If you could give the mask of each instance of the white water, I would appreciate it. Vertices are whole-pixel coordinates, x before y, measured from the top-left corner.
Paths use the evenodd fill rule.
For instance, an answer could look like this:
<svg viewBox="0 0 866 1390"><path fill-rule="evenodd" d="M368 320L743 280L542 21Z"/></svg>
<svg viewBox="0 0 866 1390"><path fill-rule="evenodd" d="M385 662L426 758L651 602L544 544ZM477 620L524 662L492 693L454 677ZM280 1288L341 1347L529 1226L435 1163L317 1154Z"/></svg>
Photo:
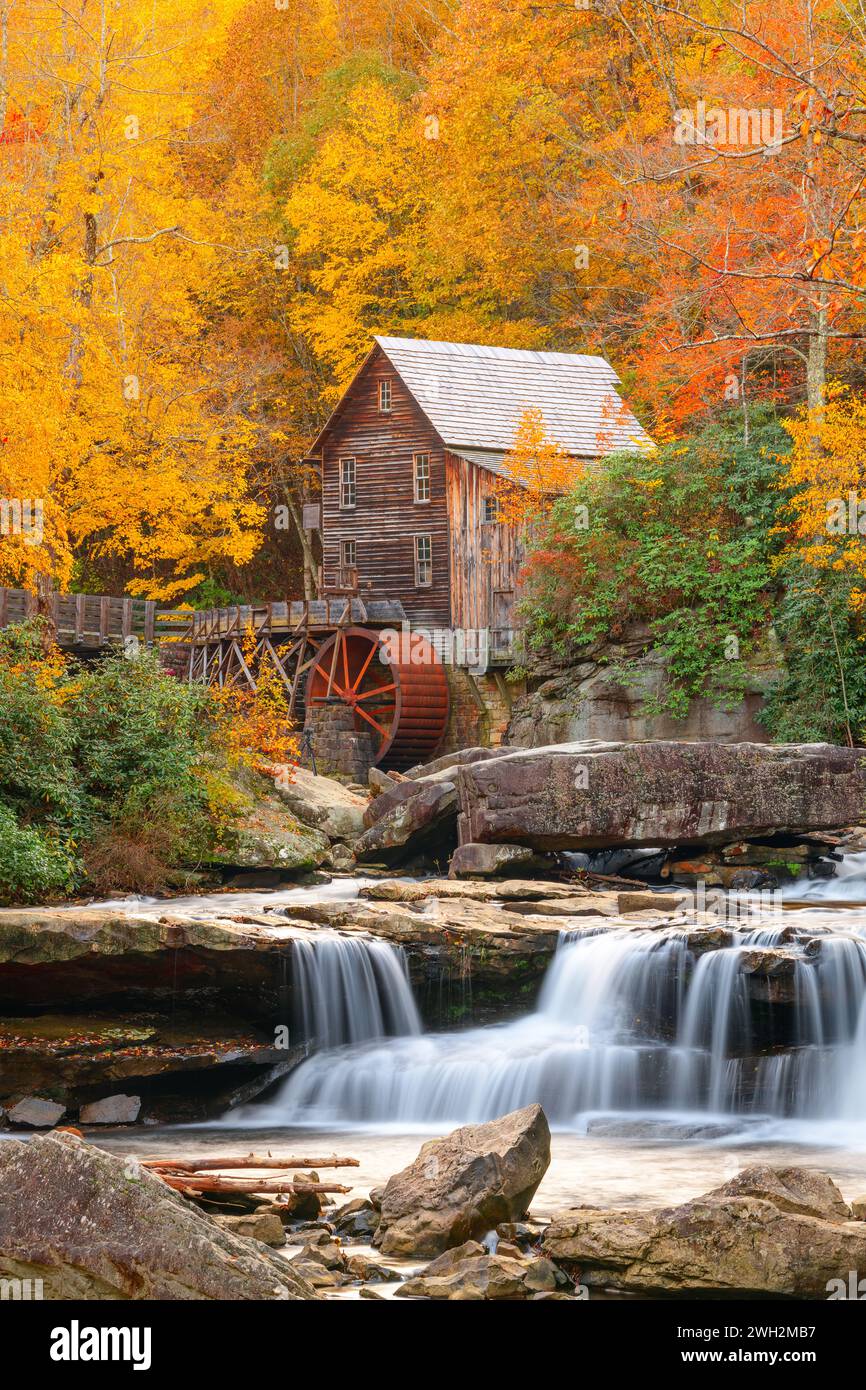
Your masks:
<svg viewBox="0 0 866 1390"><path fill-rule="evenodd" d="M514 1023L454 1033L425 1035L404 1026L406 1036L382 1038L317 1053L291 1075L273 1100L231 1114L224 1123L245 1126L364 1126L422 1129L483 1120L538 1100L555 1126L581 1132L601 1115L732 1122L736 1126L796 1121L866 1129L866 1083L861 1079L866 1053L866 925L860 912L826 913L799 912L732 932L732 945L693 956L683 930L616 929L567 933L549 969L536 1013ZM783 943L793 959L792 1002L766 1006L764 1029L785 1028L785 1050L756 1051L748 976L741 967L749 952ZM333 991L322 1007L337 1009Z"/></svg>
<svg viewBox="0 0 866 1390"><path fill-rule="evenodd" d="M385 943L285 925L299 943L294 956L294 1039L305 1038L315 1053L287 1080L274 1100L232 1112L222 1123L231 1127L331 1127L407 1131L482 1120L539 1100L558 1129L581 1133L602 1123L681 1127L707 1126L808 1142L851 1142L858 1133L866 1147L866 911L834 905L866 902L866 853L848 856L833 879L793 884L783 896L811 904L805 911L763 912L732 924L732 945L693 956L683 929L566 932L546 978L536 1013L514 1023L447 1034L422 1034L401 952ZM355 898L363 879L342 879L312 887L93 904L138 913L211 917ZM754 1012L741 962L748 951L776 946L794 953L794 1003L767 1006L764 1031L780 1026L784 1045L769 1049L752 1036Z"/></svg>
<svg viewBox="0 0 866 1390"><path fill-rule="evenodd" d="M159 897L132 895L124 898L88 903L86 911L107 909L132 915L160 916L165 915L208 920L241 912L264 912L306 904L348 902L357 898L360 887L376 880L366 877L340 877L327 883L306 887L287 886L279 889L246 890L173 897ZM65 908L70 912L81 910L81 905Z"/></svg>
<svg viewBox="0 0 866 1390"><path fill-rule="evenodd" d="M293 952L293 977L301 1038L316 1047L330 1048L398 1035L412 1035L421 1033L421 1022L414 1000L402 951L385 942L319 931L308 939L296 936Z"/></svg>
<svg viewBox="0 0 866 1390"><path fill-rule="evenodd" d="M836 872L831 879L803 880L785 886L780 892L782 899L815 902L858 903L866 905L866 852L847 854L836 866Z"/></svg>

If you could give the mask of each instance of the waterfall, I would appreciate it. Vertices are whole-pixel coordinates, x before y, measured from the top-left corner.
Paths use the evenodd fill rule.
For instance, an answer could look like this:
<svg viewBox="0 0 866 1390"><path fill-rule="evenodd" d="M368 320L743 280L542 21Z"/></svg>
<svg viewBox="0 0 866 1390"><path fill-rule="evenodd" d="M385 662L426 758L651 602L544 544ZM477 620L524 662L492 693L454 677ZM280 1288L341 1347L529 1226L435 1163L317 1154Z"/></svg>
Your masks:
<svg viewBox="0 0 866 1390"><path fill-rule="evenodd" d="M293 944L293 988L297 1023L296 1034L316 1048L332 1048L395 1035L418 1034L422 1028L410 986L404 951L381 940L344 936L336 932L319 932L308 938L297 937Z"/></svg>
<svg viewBox="0 0 866 1390"><path fill-rule="evenodd" d="M866 1118L866 936L799 912L776 922L731 928L729 943L712 949L684 928L612 928L565 932L546 976L536 1012L515 1022L442 1034L421 1034L401 958L382 944L338 937L330 947L315 936L297 956L297 975L308 1034L325 1046L290 1075L270 1104L245 1108L245 1118L266 1125L442 1125L481 1121L538 1101L556 1126L580 1129L594 1113L621 1112L710 1116L751 1115ZM750 954L780 949L787 991L775 999L771 986L752 984Z"/></svg>

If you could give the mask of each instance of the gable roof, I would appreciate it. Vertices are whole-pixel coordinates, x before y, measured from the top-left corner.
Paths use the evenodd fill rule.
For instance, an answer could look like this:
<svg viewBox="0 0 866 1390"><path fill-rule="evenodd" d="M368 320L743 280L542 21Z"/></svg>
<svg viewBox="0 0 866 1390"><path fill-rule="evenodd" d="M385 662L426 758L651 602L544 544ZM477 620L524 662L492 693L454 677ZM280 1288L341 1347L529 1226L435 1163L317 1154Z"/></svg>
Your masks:
<svg viewBox="0 0 866 1390"><path fill-rule="evenodd" d="M619 376L601 356L535 351L376 336L376 340L446 445L459 453L462 449L511 450L521 414L531 406L541 409L547 434L576 457L594 458L615 448L649 447L653 442L616 392Z"/></svg>
<svg viewBox="0 0 866 1390"><path fill-rule="evenodd" d="M449 450L466 459L483 452L478 461L498 472L505 453L511 450L521 415L530 407L540 408L548 436L577 458L596 458L617 448L652 448L652 440L615 391L620 379L607 361L599 356L511 349L489 346L378 336L374 339ZM341 411L342 400L312 446L317 450ZM355 383L377 351L374 347L359 370Z"/></svg>

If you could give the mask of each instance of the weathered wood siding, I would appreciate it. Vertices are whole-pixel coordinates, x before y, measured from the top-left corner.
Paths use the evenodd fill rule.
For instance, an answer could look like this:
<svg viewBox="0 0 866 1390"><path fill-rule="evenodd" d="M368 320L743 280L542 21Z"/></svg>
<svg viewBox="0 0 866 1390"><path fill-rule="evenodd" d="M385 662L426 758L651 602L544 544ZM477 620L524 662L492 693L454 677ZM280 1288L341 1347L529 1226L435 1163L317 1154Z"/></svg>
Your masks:
<svg viewBox="0 0 866 1390"><path fill-rule="evenodd" d="M322 518L323 566L326 583L332 582L340 563L342 540L355 540L360 596L400 598L412 622L446 627L450 619L450 579L448 522L445 492L445 460L443 444L381 350L376 350L347 394L324 440L322 450ZM415 534L432 536L433 580L431 587L415 586ZM353 511L340 508L340 458L356 458L357 503ZM430 502L415 503L413 454L426 452L430 460ZM389 413L379 412L379 380L387 376L392 383L392 407Z"/></svg>
<svg viewBox="0 0 866 1390"><path fill-rule="evenodd" d="M451 551L451 602L453 626L469 629L499 629L515 623L514 606L518 599L518 576L524 562L525 552L516 528L502 523L490 523L483 520L485 498L497 496L497 476L487 469L446 453L445 468Z"/></svg>

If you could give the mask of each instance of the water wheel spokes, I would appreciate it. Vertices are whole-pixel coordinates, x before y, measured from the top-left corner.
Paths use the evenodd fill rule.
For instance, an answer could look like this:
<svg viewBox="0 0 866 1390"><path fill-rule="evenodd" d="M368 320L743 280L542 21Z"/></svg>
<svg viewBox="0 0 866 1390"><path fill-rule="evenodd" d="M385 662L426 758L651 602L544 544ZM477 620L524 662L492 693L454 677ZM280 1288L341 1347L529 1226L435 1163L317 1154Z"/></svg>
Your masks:
<svg viewBox="0 0 866 1390"><path fill-rule="evenodd" d="M416 633L397 644L399 650L396 659L378 631L352 627L339 630L320 648L307 685L307 707L337 700L352 708L356 730L372 729L376 735L375 760L394 768L406 768L433 755L444 733L449 707L447 679L439 658L427 640Z"/></svg>

